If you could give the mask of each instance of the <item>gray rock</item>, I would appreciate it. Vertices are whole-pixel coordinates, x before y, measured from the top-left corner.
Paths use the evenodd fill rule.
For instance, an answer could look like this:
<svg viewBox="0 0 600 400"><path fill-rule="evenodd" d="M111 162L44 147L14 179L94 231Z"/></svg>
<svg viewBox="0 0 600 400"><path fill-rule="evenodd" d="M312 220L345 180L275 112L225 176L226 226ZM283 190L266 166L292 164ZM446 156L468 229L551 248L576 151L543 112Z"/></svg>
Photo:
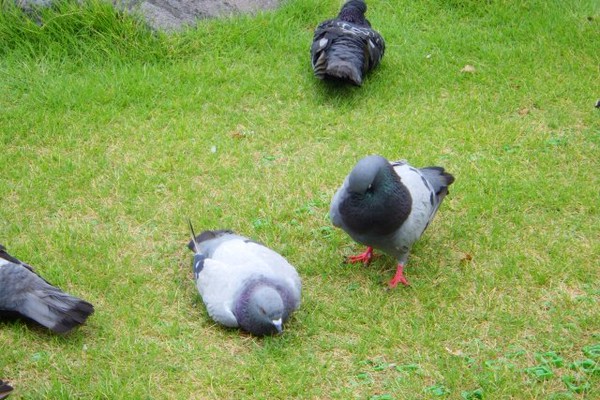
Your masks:
<svg viewBox="0 0 600 400"><path fill-rule="evenodd" d="M239 13L253 13L261 10L277 8L280 0L121 0L120 3L130 10L139 10L151 27L162 30L177 30L185 26L193 25L199 19L211 18L227 16Z"/></svg>
<svg viewBox="0 0 600 400"><path fill-rule="evenodd" d="M261 10L274 9L279 5L280 0L106 0L111 1L118 8L141 14L149 25L156 30L175 31L194 24L200 19L228 16L239 13L254 13ZM17 5L25 10L30 10L35 7L51 5L53 0L14 0Z"/></svg>
<svg viewBox="0 0 600 400"><path fill-rule="evenodd" d="M53 0L15 0L16 5L22 8L30 8L33 6L50 6L52 1Z"/></svg>

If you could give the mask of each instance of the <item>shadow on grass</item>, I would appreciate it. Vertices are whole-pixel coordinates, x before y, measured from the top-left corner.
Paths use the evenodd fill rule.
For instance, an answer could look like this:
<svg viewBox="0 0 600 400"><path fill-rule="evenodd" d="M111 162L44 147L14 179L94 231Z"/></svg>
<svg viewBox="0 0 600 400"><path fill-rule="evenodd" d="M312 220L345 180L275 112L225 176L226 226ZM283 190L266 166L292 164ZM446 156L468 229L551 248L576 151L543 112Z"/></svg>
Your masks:
<svg viewBox="0 0 600 400"><path fill-rule="evenodd" d="M335 79L320 80L315 77L314 82L315 93L319 101L334 106L342 106L344 105L355 104L358 99L365 94L360 92L362 88L348 83L346 81Z"/></svg>
<svg viewBox="0 0 600 400"><path fill-rule="evenodd" d="M48 338L55 337L66 336L52 333L52 331L46 328L40 324L33 320L25 316L15 312L0 310L0 329L4 326L13 325L23 325L27 329L35 332L41 336L48 337Z"/></svg>

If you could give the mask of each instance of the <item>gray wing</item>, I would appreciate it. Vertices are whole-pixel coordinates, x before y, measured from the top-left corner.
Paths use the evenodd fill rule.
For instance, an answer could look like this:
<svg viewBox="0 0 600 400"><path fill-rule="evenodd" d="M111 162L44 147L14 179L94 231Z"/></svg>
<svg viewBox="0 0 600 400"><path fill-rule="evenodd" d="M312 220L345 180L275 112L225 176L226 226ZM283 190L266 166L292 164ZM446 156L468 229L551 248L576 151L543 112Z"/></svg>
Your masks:
<svg viewBox="0 0 600 400"><path fill-rule="evenodd" d="M403 264L407 262L409 253L412 246L421 236L429 224L434 215L438 205L433 188L419 170L404 162L394 162L392 166L410 192L412 199L411 211L407 218L398 231L396 232L391 240L392 245L387 250L390 254L394 254L398 261Z"/></svg>
<svg viewBox="0 0 600 400"><path fill-rule="evenodd" d="M439 199L437 198L435 189L423 173L418 169L405 162L392 163L396 173L400 176L402 182L408 189L413 200L412 210L407 221L408 225L414 228L419 237L427 226L434 215L439 205Z"/></svg>
<svg viewBox="0 0 600 400"><path fill-rule="evenodd" d="M0 309L15 312L30 318L52 330L59 333L65 333L82 324L95 311L90 303L70 295L53 286L32 271L25 265L21 263L17 264L2 257L0 261Z"/></svg>
<svg viewBox="0 0 600 400"><path fill-rule="evenodd" d="M369 58L370 62L369 69L375 68L381 61L384 55L385 51L385 42L382 36L378 32L371 30L367 40L369 54Z"/></svg>
<svg viewBox="0 0 600 400"><path fill-rule="evenodd" d="M222 325L229 327L238 327L239 325L236 317L234 313L234 302L242 287L242 281L237 274L245 273L244 268L240 269L233 265L229 265L213 259L206 259L204 262L204 267L198 276L196 282L197 288L211 318Z"/></svg>
<svg viewBox="0 0 600 400"><path fill-rule="evenodd" d="M35 286L39 286L42 279L26 268L18 264L0 259L0 308L1 310L18 312L26 299L26 293L32 290Z"/></svg>

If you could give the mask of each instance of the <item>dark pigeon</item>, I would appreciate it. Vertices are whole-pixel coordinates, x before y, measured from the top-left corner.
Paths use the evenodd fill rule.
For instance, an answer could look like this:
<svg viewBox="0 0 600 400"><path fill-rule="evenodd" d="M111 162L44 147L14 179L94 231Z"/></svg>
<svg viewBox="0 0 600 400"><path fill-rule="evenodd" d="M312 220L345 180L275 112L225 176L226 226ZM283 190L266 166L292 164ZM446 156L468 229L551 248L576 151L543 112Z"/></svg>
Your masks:
<svg viewBox="0 0 600 400"><path fill-rule="evenodd" d="M33 320L57 333L65 333L84 323L88 317L95 311L90 303L70 295L53 286L38 275L31 266L22 262L9 254L4 246L0 245L0 311L19 314Z"/></svg>
<svg viewBox="0 0 600 400"><path fill-rule="evenodd" d="M374 155L361 159L356 165L333 197L330 209L330 216L334 225L343 229L356 241L369 247L363 254L349 258L348 262L361 262L368 264L371 260L374 247L397 258L398 262L396 274L389 283L389 287L395 287L399 283L409 285L403 273L411 247L421 236L435 215L442 201L448 192L448 186L454 182L454 177L440 167L415 168L403 161L391 163L383 157Z"/></svg>
<svg viewBox="0 0 600 400"><path fill-rule="evenodd" d="M194 253L193 269L196 285L211 318L226 327L238 327L257 336L262 336L282 332L283 325L293 311L299 307L301 294L301 280L294 267L276 252L256 242L227 230L206 231L196 237L190 222L193 237L188 246Z"/></svg>
<svg viewBox="0 0 600 400"><path fill-rule="evenodd" d="M367 6L363 0L350 0L344 4L337 17L323 22L316 28L311 49L312 66L316 77L320 79L332 79L350 82L358 86L362 85L365 74L373 69L380 63L385 51L385 43L383 37L377 32L371 28L371 24L365 17Z"/></svg>
<svg viewBox="0 0 600 400"><path fill-rule="evenodd" d="M0 381L0 400L7 398L9 396L13 389L13 387L9 385L5 382L1 380Z"/></svg>

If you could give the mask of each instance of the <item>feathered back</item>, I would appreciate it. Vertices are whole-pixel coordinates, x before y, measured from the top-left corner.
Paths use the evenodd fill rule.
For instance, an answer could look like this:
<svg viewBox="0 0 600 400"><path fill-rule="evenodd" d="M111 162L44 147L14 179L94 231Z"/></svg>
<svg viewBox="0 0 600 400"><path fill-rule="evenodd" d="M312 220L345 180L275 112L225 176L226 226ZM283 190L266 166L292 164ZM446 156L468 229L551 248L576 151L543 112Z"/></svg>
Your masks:
<svg viewBox="0 0 600 400"><path fill-rule="evenodd" d="M320 79L335 79L349 82L360 86L366 73L373 69L380 63L385 51L385 43L382 36L371 28L370 22L365 18L366 4L361 0L351 0L345 3L337 17L323 22L316 28L311 49L311 61L315 76Z"/></svg>

